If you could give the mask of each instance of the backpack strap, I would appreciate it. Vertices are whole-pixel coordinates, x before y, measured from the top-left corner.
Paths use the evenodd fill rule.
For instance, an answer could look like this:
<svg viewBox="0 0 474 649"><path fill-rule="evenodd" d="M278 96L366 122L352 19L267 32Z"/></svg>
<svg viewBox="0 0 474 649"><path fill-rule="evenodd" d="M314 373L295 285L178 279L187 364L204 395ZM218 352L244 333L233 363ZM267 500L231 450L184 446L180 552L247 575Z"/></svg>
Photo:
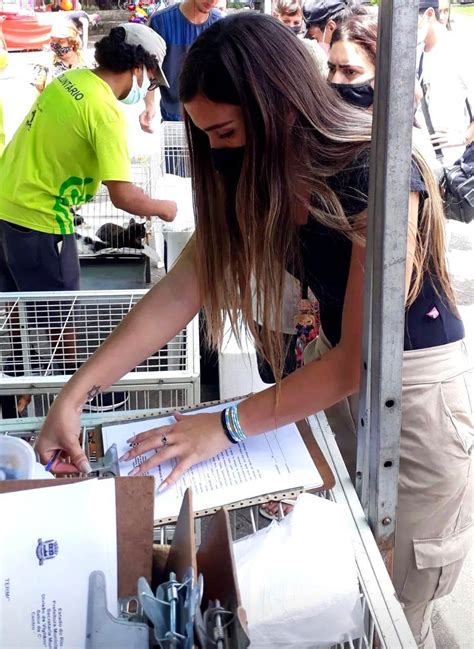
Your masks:
<svg viewBox="0 0 474 649"><path fill-rule="evenodd" d="M471 123L474 122L474 116L468 98L465 99L466 106L470 120Z"/></svg>
<svg viewBox="0 0 474 649"><path fill-rule="evenodd" d="M421 105L426 125L431 136L436 132L435 131L430 115L428 103L426 99L426 85L422 78L423 66L424 52L422 52L419 63L418 68L417 74L422 90L423 96L421 101ZM439 145L433 146L436 156L436 158L442 162L443 160L443 155L441 147Z"/></svg>

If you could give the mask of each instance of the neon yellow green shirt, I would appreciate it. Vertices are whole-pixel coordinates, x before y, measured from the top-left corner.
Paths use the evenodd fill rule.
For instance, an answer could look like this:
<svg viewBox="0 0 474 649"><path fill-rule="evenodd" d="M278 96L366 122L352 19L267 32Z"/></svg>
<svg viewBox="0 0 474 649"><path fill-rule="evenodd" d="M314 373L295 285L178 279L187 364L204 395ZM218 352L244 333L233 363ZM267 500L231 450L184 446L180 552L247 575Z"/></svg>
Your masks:
<svg viewBox="0 0 474 649"><path fill-rule="evenodd" d="M0 219L39 231L56 234L72 234L74 230L73 217L69 208L93 199L103 181L130 181L130 161L128 151L125 118L109 85L90 70L76 69L63 74L47 86L36 102L0 158Z"/></svg>
<svg viewBox="0 0 474 649"><path fill-rule="evenodd" d="M3 107L1 99L0 100L0 158L2 154L4 149L5 143L4 119L3 111Z"/></svg>

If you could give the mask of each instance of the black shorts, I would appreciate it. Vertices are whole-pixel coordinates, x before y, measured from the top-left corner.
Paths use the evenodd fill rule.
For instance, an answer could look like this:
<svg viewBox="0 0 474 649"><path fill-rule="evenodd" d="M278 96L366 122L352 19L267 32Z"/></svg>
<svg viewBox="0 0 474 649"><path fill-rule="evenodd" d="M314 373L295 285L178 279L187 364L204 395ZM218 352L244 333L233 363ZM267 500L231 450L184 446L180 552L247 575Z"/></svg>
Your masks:
<svg viewBox="0 0 474 649"><path fill-rule="evenodd" d="M77 291L80 284L80 269L75 234L63 235L50 234L26 228L0 220L0 292ZM28 322L31 327L52 329L72 326L73 312L71 300L41 300L37 302L33 300L28 302L27 307Z"/></svg>
<svg viewBox="0 0 474 649"><path fill-rule="evenodd" d="M0 220L0 292L57 291L79 290L80 280L80 271L75 234L61 235L51 234L29 229Z"/></svg>

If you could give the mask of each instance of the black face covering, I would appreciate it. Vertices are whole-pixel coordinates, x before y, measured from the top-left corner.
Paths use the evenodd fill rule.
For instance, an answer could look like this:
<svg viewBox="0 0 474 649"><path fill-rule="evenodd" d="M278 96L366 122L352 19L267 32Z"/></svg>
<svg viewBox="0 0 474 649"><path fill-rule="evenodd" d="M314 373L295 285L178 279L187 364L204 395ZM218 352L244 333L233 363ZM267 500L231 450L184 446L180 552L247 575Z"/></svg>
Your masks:
<svg viewBox="0 0 474 649"><path fill-rule="evenodd" d="M374 99L374 90L371 84L372 79L360 84L352 84L332 83L330 84L339 94L344 100L353 105L363 108L368 108L372 106Z"/></svg>
<svg viewBox="0 0 474 649"><path fill-rule="evenodd" d="M214 168L224 177L227 182L237 185L241 173L245 151L245 146L240 147L226 148L211 148L211 158Z"/></svg>
<svg viewBox="0 0 474 649"><path fill-rule="evenodd" d="M300 34L302 29L302 25L296 25L294 26L290 26L289 29L294 33L297 35L299 35Z"/></svg>

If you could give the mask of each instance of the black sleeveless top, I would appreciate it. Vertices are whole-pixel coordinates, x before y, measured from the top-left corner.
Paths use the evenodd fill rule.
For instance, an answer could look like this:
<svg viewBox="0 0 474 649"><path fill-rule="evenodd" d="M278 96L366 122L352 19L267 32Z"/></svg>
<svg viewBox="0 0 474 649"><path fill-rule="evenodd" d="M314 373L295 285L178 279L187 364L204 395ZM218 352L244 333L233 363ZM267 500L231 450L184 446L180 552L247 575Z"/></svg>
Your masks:
<svg viewBox="0 0 474 649"><path fill-rule="evenodd" d="M352 242L343 234L318 223L310 217L308 223L301 227L299 233L302 267L307 284L319 301L321 324L323 331L333 346L340 341L343 306L346 287L348 279L352 248ZM427 273L424 278L420 293L405 315L404 350L420 349L443 345L460 340L465 336L463 322L450 311L447 299L441 290L436 291L434 281ZM369 173L368 154L363 154L351 166L329 180L328 183L337 195L347 216L355 216L367 208ZM410 191L420 193L420 203L426 196L426 188L416 165L413 162L410 185Z"/></svg>

